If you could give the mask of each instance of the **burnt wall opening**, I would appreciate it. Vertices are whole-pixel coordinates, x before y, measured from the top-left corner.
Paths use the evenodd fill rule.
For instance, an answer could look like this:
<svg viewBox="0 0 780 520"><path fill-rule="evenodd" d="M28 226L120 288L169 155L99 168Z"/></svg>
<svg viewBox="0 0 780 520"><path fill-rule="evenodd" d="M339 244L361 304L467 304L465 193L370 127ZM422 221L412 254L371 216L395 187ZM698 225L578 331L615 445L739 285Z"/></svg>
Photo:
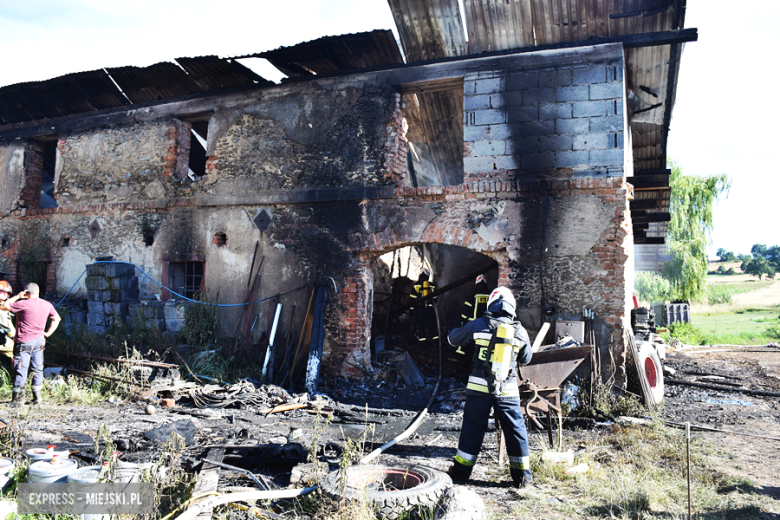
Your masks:
<svg viewBox="0 0 780 520"><path fill-rule="evenodd" d="M443 372L446 377L467 376L473 352L457 352L446 340L448 332L467 322L463 315L470 315L466 301L473 302L475 294L477 273L484 275L486 285L479 285L480 293L485 286L491 291L498 283L498 264L491 258L463 247L440 244L423 244L403 247L382 255L374 261L373 312L371 323L372 357L379 362L387 361L399 352L408 352L420 370L438 371L439 334L443 342L442 358ZM431 293L440 295L432 300L416 302ZM438 326L436 316L438 310Z"/></svg>

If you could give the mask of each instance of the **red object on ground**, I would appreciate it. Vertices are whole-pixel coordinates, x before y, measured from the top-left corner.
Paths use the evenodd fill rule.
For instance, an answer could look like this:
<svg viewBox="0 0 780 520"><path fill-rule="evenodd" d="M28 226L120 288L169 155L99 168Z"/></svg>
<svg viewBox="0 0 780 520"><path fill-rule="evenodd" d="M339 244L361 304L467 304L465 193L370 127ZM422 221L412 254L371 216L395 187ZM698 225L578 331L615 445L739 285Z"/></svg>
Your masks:
<svg viewBox="0 0 780 520"><path fill-rule="evenodd" d="M634 308L639 308L640 306L638 296L637 294L633 294L633 298Z"/></svg>
<svg viewBox="0 0 780 520"><path fill-rule="evenodd" d="M161 399L160 402L161 406L168 408L171 408L175 406L175 400L171 398L164 398L166 399Z"/></svg>

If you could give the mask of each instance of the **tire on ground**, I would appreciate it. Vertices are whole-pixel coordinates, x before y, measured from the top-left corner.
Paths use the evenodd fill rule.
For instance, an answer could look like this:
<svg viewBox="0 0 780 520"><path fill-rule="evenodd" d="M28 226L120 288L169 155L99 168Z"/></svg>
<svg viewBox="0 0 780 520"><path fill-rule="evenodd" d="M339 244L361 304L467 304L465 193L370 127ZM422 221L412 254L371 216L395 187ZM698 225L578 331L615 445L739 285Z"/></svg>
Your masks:
<svg viewBox="0 0 780 520"><path fill-rule="evenodd" d="M336 500L357 500L364 499L374 503L384 518L394 520L404 513L420 507L433 508L442 492L453 485L449 475L435 469L420 465L399 466L377 465L356 465L347 468L345 472L337 471L331 472L320 481L320 488L325 495Z"/></svg>
<svg viewBox="0 0 780 520"><path fill-rule="evenodd" d="M639 354L639 358L636 362L636 366L643 370L647 377L651 392L655 402L659 403L663 400L664 392L663 370L661 362L655 347L650 342L638 342L637 347ZM641 396L644 393L634 366L628 369L628 391Z"/></svg>

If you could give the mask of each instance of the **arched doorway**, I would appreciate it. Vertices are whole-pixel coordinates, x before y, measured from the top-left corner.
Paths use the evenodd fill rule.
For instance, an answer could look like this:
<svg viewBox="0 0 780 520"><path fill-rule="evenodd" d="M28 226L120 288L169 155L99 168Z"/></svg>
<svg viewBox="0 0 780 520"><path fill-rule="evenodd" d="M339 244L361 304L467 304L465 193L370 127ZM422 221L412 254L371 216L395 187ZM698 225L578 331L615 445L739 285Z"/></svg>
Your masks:
<svg viewBox="0 0 780 520"><path fill-rule="evenodd" d="M489 256L463 247L436 243L426 243L398 248L378 256L373 263L374 292L371 325L371 349L373 359L381 363L401 352L408 352L417 365L424 373L435 374L438 370L438 342L433 333L440 329L443 342L443 372L446 377L467 374L471 359L471 352L459 354L448 344L446 337L449 331L461 325L464 302L472 296L477 275L484 274L490 290L498 284L499 274L499 262ZM433 310L413 297L417 292L413 287L420 284L420 278L424 268L430 271L430 282L434 287L433 295L440 294L432 301L438 312L438 327Z"/></svg>

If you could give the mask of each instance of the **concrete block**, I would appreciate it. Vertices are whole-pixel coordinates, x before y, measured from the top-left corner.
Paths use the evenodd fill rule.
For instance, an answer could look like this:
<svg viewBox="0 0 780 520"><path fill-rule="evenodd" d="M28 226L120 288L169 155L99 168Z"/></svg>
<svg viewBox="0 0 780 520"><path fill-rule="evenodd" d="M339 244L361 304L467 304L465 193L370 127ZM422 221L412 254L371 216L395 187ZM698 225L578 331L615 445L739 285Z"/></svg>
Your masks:
<svg viewBox="0 0 780 520"><path fill-rule="evenodd" d="M596 117L590 118L589 128L590 132L598 132L621 131L623 130L623 118L620 116L607 116L603 117Z"/></svg>
<svg viewBox="0 0 780 520"><path fill-rule="evenodd" d="M133 265L127 264L97 263L99 264L91 264L87 265L87 275L90 276L117 277L131 277L135 275L135 269Z"/></svg>
<svg viewBox="0 0 780 520"><path fill-rule="evenodd" d="M166 302L163 308L165 320L174 319L184 319L185 309L191 305L191 304L180 302Z"/></svg>
<svg viewBox="0 0 780 520"><path fill-rule="evenodd" d="M543 136L539 137L539 151L567 151L572 149L572 137L568 135L554 135L552 136Z"/></svg>
<svg viewBox="0 0 780 520"><path fill-rule="evenodd" d="M487 110L479 110L474 112L475 116L474 120L476 125L486 125L504 123L506 122L506 114L504 109L489 109Z"/></svg>
<svg viewBox="0 0 780 520"><path fill-rule="evenodd" d="M490 101L491 95L477 95L475 96L464 96L464 110L468 111L479 110L483 110L491 108Z"/></svg>
<svg viewBox="0 0 780 520"><path fill-rule="evenodd" d="M124 316L128 314L128 304L119 302L104 302L104 314L111 316L115 315L118 316Z"/></svg>
<svg viewBox="0 0 780 520"><path fill-rule="evenodd" d="M558 135L587 133L589 129L589 122L588 118L576 118L574 119L570 119L556 120L555 125L555 130Z"/></svg>
<svg viewBox="0 0 780 520"><path fill-rule="evenodd" d="M546 169L553 168L555 164L555 154L551 152L546 152L544 153L530 154L522 156L522 169Z"/></svg>
<svg viewBox="0 0 780 520"><path fill-rule="evenodd" d="M606 69L603 67L596 67L594 68L590 68L576 69L572 70L572 84L574 85L598 83L602 83L606 81Z"/></svg>
<svg viewBox="0 0 780 520"><path fill-rule="evenodd" d="M128 305L129 315L135 318L146 319L162 318L164 316L163 305L161 302L154 302L150 303L132 303Z"/></svg>
<svg viewBox="0 0 780 520"><path fill-rule="evenodd" d="M606 116L606 102L602 100L599 101L585 101L573 103L573 117L577 118L580 117L591 117Z"/></svg>
<svg viewBox="0 0 780 520"><path fill-rule="evenodd" d="M476 92L476 81L474 80L467 80L465 81L464 82L464 95L468 96L470 95L474 95Z"/></svg>
<svg viewBox="0 0 780 520"><path fill-rule="evenodd" d="M572 73L571 69L563 69L565 70L549 71L540 72L538 80L539 87L553 87L571 85L572 77Z"/></svg>
<svg viewBox="0 0 780 520"><path fill-rule="evenodd" d="M587 134L574 135L573 146L573 150L582 150L603 149L607 148L607 133L587 133Z"/></svg>
<svg viewBox="0 0 780 520"><path fill-rule="evenodd" d="M620 149L624 148L623 137L623 132L612 132L607 135L608 148L620 148Z"/></svg>
<svg viewBox="0 0 780 520"><path fill-rule="evenodd" d="M585 178L606 177L607 169L602 168L596 169L591 169L583 168L585 169L573 170L572 174L572 178Z"/></svg>
<svg viewBox="0 0 780 520"><path fill-rule="evenodd" d="M608 150L590 150L590 163L591 167L608 166L622 165L624 161L624 153L622 149L612 149Z"/></svg>
<svg viewBox="0 0 780 520"><path fill-rule="evenodd" d="M109 326L111 317L104 314L87 313L87 324L94 326Z"/></svg>
<svg viewBox="0 0 780 520"><path fill-rule="evenodd" d="M139 290L137 289L118 290L88 291L89 300L101 302L126 302L137 301L139 297Z"/></svg>
<svg viewBox="0 0 780 520"><path fill-rule="evenodd" d="M607 102L607 116L615 116L617 115L622 116L623 112L623 99L617 100L611 100Z"/></svg>
<svg viewBox="0 0 780 520"><path fill-rule="evenodd" d="M566 152L559 152L555 154L555 166L558 168L587 168L589 165L589 151L568 151Z"/></svg>
<svg viewBox="0 0 780 520"><path fill-rule="evenodd" d="M102 301L91 301L91 300L87 302L88 313L102 314L104 309L104 305Z"/></svg>
<svg viewBox="0 0 780 520"><path fill-rule="evenodd" d="M489 95L490 101L490 108L501 108L506 106L507 102L507 96L503 93L498 93Z"/></svg>
<svg viewBox="0 0 780 520"><path fill-rule="evenodd" d="M505 78L501 77L496 78L484 79L478 79L475 86L476 88L476 94L486 94L498 92L505 90Z"/></svg>
<svg viewBox="0 0 780 520"><path fill-rule="evenodd" d="M481 140L501 140L509 138L515 135L520 135L522 129L519 125L498 124L500 125L476 126L466 126L464 129L464 141L471 142L475 142Z"/></svg>
<svg viewBox="0 0 780 520"><path fill-rule="evenodd" d="M67 314L67 318L71 324L86 324L88 319L87 316L88 313L86 312L75 310L77 311L72 311Z"/></svg>
<svg viewBox="0 0 780 520"><path fill-rule="evenodd" d="M108 289L108 284L105 277L99 276L87 276L85 279L85 287L89 290L103 290Z"/></svg>
<svg viewBox="0 0 780 520"><path fill-rule="evenodd" d="M506 151L505 141L501 140L496 141L479 141L475 142L472 151L472 156L489 156L504 155Z"/></svg>
<svg viewBox="0 0 780 520"><path fill-rule="evenodd" d="M485 157L464 157L464 173L472 173L489 172L494 170L494 158L487 156Z"/></svg>
<svg viewBox="0 0 780 520"><path fill-rule="evenodd" d="M539 115L538 106L514 106L510 105L507 109L508 119L509 122L520 122L535 121L539 119Z"/></svg>
<svg viewBox="0 0 780 520"><path fill-rule="evenodd" d="M498 170L513 170L520 169L521 165L520 164L521 155L505 155L503 156L499 156L495 158L495 165Z"/></svg>
<svg viewBox="0 0 780 520"><path fill-rule="evenodd" d="M506 141L506 155L520 154L535 153L539 151L539 137L531 137L523 138L520 137L512 139Z"/></svg>
<svg viewBox="0 0 780 520"><path fill-rule="evenodd" d="M521 72L523 73L510 74L507 78L507 91L524 90L538 88L539 82L539 72Z"/></svg>
<svg viewBox="0 0 780 520"><path fill-rule="evenodd" d="M624 175L624 169L622 168L609 168L607 171L607 176L610 177L623 177Z"/></svg>
<svg viewBox="0 0 780 520"><path fill-rule="evenodd" d="M116 290L137 289L139 285L138 283L138 279L135 275L131 277L105 277L104 279L106 283L106 289L111 290Z"/></svg>
<svg viewBox="0 0 780 520"><path fill-rule="evenodd" d="M173 332L179 332L183 328L184 324L184 319L170 319L166 318L165 325L167 330Z"/></svg>
<svg viewBox="0 0 780 520"><path fill-rule="evenodd" d="M554 134L555 122L551 120L547 121L535 121L522 124L522 136L524 137L548 135Z"/></svg>
<svg viewBox="0 0 780 520"><path fill-rule="evenodd" d="M589 89L587 85L582 85L580 86L576 86L560 87L555 89L556 101L560 102L579 101L585 101L589 100Z"/></svg>
<svg viewBox="0 0 780 520"><path fill-rule="evenodd" d="M604 83L600 84L591 84L589 87L590 100L609 99L622 99L624 92L624 87L622 83Z"/></svg>
<svg viewBox="0 0 780 520"><path fill-rule="evenodd" d="M521 105L522 103L522 91L512 91L496 94L494 94L490 97L501 97L503 100L504 106Z"/></svg>
<svg viewBox="0 0 780 520"><path fill-rule="evenodd" d="M572 105L569 103L555 103L557 104L539 105L539 120L562 119L572 118Z"/></svg>
<svg viewBox="0 0 780 520"><path fill-rule="evenodd" d="M546 103L551 103L555 102L555 90L552 88L545 88L543 89L524 90L522 94L522 103L525 105L534 105Z"/></svg>

